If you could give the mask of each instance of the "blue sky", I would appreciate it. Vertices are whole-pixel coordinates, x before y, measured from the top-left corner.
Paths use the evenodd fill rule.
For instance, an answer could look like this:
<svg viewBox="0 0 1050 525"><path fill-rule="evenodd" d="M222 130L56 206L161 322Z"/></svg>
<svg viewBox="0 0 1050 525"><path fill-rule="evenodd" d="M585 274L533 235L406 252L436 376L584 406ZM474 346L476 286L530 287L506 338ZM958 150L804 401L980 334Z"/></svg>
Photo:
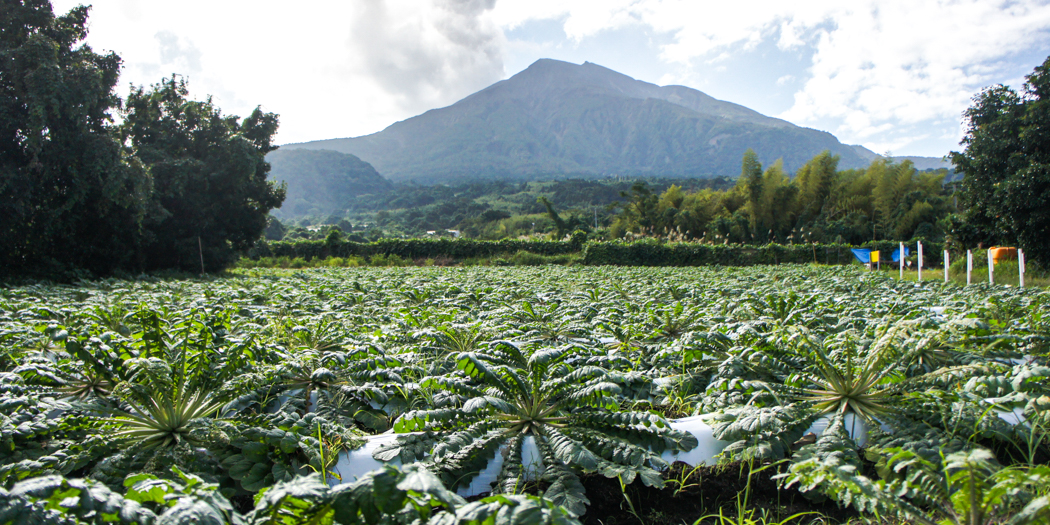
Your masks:
<svg viewBox="0 0 1050 525"><path fill-rule="evenodd" d="M975 92L1000 82L1019 88L1025 76L1050 55L1050 1L943 0L757 1L735 3L679 0L374 0L294 2L263 0L253 2L182 0L175 9L170 3L134 0L97 0L93 2L88 43L98 50L115 50L125 61L121 91L175 74L186 75L195 97L211 95L226 112L244 115L257 105L281 115L280 143L364 135L427 110L448 105L543 58L593 62L655 84L681 84L801 125L831 132L845 143L861 144L878 153L940 157L958 146L964 130L961 117ZM54 1L56 11L65 11L79 2Z"/></svg>

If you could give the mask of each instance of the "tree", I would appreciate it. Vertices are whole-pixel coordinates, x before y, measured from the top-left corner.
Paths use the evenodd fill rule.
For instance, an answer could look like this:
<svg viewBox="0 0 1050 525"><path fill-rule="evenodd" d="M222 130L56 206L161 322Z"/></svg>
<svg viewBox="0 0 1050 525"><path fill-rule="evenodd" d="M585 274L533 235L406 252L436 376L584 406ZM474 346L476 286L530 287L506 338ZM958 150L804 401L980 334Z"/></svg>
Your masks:
<svg viewBox="0 0 1050 525"><path fill-rule="evenodd" d="M763 184L762 199L759 205L764 220L757 231L759 235L765 234L769 241L781 240L789 235L790 229L795 224L793 211L796 207L795 203L798 193L798 189L784 173L782 160L778 160L766 170L763 176Z"/></svg>
<svg viewBox="0 0 1050 525"><path fill-rule="evenodd" d="M53 274L81 267L100 274L126 265L131 259L150 190L150 180L135 159L124 160L121 144L112 132L110 111L120 103L112 91L119 77L121 59L114 54L98 55L84 44L88 8L81 6L57 18L48 0L26 0L0 3L0 247L0 275Z"/></svg>
<svg viewBox="0 0 1050 525"><path fill-rule="evenodd" d="M288 230L288 228L275 217L269 216L267 227L264 233L266 240L275 241L279 241L283 239ZM348 227L346 231L350 231Z"/></svg>
<svg viewBox="0 0 1050 525"><path fill-rule="evenodd" d="M978 242L1019 245L1033 258L1045 263L1050 262L1050 245L1046 241L1050 232L1050 57L1028 75L1021 96L1006 86L998 85L986 89L973 98L973 104L964 114L968 129L963 139L964 151L951 153L950 157L957 170L965 173L959 192L959 205L962 212L961 221L956 221L953 233L957 240L970 247Z"/></svg>
<svg viewBox="0 0 1050 525"><path fill-rule="evenodd" d="M800 190L799 198L800 216L807 221L812 220L819 216L823 209L825 201L828 197L832 182L835 176L839 159L838 155L833 155L828 151L824 151L806 163L797 173L797 184Z"/></svg>
<svg viewBox="0 0 1050 525"><path fill-rule="evenodd" d="M548 215L555 224L556 232L556 239L561 239L571 231L568 224L564 221L553 207L550 201L544 196L540 196L537 200L545 206Z"/></svg>
<svg viewBox="0 0 1050 525"><path fill-rule="evenodd" d="M760 216L763 211L760 207L760 203L763 192L763 175L762 166L758 159L757 155L750 147L744 154L742 162L742 171L740 181L745 186L747 194L747 205L749 210L751 231L755 231L760 222Z"/></svg>
<svg viewBox="0 0 1050 525"><path fill-rule="evenodd" d="M621 191L619 195L629 200L624 205L624 215L635 223L643 231L650 231L657 226L658 218L658 213L657 209L658 201L658 196L653 194L644 182L637 182L631 186L631 193Z"/></svg>
<svg viewBox="0 0 1050 525"><path fill-rule="evenodd" d="M154 181L154 190L145 227L141 264L148 269L177 267L187 270L199 270L202 263L209 272L229 265L239 252L251 247L266 229L268 212L282 203L286 188L266 180L270 167L263 156L276 148L272 143L279 117L256 108L249 117L226 116L208 99L204 101L187 100L186 81L172 77L147 90L141 87L133 89L126 102L121 132L124 140L147 167Z"/></svg>

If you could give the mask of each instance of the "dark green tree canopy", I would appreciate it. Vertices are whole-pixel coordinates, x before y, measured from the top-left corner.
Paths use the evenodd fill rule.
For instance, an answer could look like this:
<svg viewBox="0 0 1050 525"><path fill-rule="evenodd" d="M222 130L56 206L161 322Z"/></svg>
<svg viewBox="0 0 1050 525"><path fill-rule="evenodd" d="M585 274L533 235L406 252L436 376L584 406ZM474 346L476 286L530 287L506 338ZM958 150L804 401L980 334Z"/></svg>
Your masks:
<svg viewBox="0 0 1050 525"><path fill-rule="evenodd" d="M962 142L965 151L950 153L951 161L965 176L960 186L959 204L963 213L961 222L957 222L953 231L958 241L968 246L1000 244L1015 244L1021 247L1032 257L1044 263L1050 262L1050 243L1045 242L1050 235L1050 57L1028 77L1021 95L1004 85L989 87L973 98L974 103L965 113L967 132Z"/></svg>
<svg viewBox="0 0 1050 525"><path fill-rule="evenodd" d="M45 274L83 268L100 273L129 263L133 247L150 189L149 180L136 162L124 161L118 139L111 131L110 111L120 104L112 89L118 80L121 61L115 54L99 55L81 43L86 35L87 8L82 6L56 18L48 0L26 0L0 3L0 246L0 274Z"/></svg>
<svg viewBox="0 0 1050 525"><path fill-rule="evenodd" d="M133 89L126 102L121 132L123 140L147 167L154 181L153 199L145 222L144 265L147 269L176 267L188 270L200 269L202 252L206 270L220 269L230 263L239 251L249 248L266 231L268 211L282 204L285 188L266 181L270 166L264 159L265 154L277 148L271 143L279 125L277 115L257 109L246 119L225 115L210 101L193 101L186 98L188 91L185 81L173 77L151 87Z"/></svg>
<svg viewBox="0 0 1050 525"><path fill-rule="evenodd" d="M202 257L208 270L222 269L240 251L251 247L267 226L267 212L281 204L285 190L266 181L269 168L263 156L276 148L272 143L278 124L277 116L257 109L246 119L224 115L209 101L188 101L185 82L173 78L147 89L135 88L124 105L114 92L122 60L114 54L99 55L83 44L89 8L81 6L57 18L48 0L3 1L0 5L0 247L0 276L68 276L70 271L85 270L98 274L165 268L200 269ZM111 113L122 110L123 122L115 127Z"/></svg>

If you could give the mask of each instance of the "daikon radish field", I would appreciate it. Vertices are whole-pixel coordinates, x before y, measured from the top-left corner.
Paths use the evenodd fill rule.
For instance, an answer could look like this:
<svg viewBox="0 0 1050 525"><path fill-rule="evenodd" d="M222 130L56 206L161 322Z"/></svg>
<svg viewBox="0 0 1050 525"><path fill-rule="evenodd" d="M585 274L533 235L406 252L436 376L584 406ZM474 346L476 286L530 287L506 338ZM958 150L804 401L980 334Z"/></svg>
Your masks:
<svg viewBox="0 0 1050 525"><path fill-rule="evenodd" d="M1004 286L904 282L848 267L785 265L745 268L446 267L243 270L223 277L84 281L74 285L10 285L0 289L0 523L70 523L604 523L832 523L870 519L877 523L1050 523L1050 293Z"/></svg>

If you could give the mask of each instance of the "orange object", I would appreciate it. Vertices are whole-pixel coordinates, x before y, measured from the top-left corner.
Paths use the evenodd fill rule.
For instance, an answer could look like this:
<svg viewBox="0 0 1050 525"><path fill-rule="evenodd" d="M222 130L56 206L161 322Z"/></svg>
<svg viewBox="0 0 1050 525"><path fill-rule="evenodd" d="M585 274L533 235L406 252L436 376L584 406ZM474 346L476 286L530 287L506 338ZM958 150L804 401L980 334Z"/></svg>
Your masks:
<svg viewBox="0 0 1050 525"><path fill-rule="evenodd" d="M1014 247L992 247L990 249L994 263L998 263L1005 260L1017 260L1017 249Z"/></svg>

